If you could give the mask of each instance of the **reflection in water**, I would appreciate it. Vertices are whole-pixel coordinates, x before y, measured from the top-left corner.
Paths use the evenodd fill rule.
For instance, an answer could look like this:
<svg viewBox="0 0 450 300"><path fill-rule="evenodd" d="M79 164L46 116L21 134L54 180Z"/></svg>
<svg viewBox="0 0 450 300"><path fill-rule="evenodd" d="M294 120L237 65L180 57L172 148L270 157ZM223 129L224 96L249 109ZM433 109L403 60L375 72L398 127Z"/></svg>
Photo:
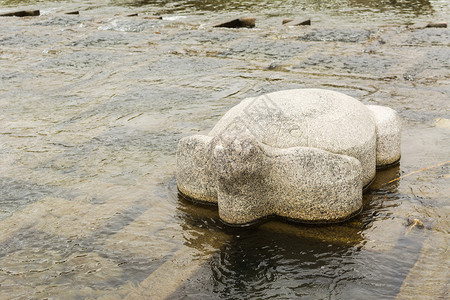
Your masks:
<svg viewBox="0 0 450 300"><path fill-rule="evenodd" d="M210 260L207 267L204 267L172 295L170 299L176 299L188 295L192 297L207 295L223 299L249 298L254 299L324 299L335 297L340 299L359 298L376 299L393 297L397 294L403 281L419 256L424 238L424 233L415 231L410 235L404 235L407 229L401 224L394 229L395 234L381 232L387 240L392 238L393 244L387 251L371 250L366 245L368 236L377 230L375 224L382 220L391 218L390 211L405 199L396 192L396 184L386 185L387 181L399 175L399 165L379 172L377 179L374 183L380 186L375 190L370 190L364 197L364 211L353 219L341 224L321 226L303 225L286 223L281 220L264 222L245 228L231 228L221 223L215 206L191 202L179 194L179 215L183 220L183 229L190 234L185 245L199 249L207 249L213 239L219 249ZM171 188L175 194L176 187L174 182ZM224 234L229 237L224 239L217 238Z"/></svg>
<svg viewBox="0 0 450 300"><path fill-rule="evenodd" d="M253 298L266 299L271 298L275 299L304 296L314 294L320 298L329 295L330 287L336 277L345 272L345 268L352 269L352 263L346 258L352 251L350 246L334 245L327 242L309 238L301 238L276 232L255 230L242 232L220 250L210 263L211 267L214 288L215 292L220 294L224 298L233 298L233 295L243 295L251 293ZM351 279L344 276L339 277L345 281ZM339 264L345 264L344 269Z"/></svg>

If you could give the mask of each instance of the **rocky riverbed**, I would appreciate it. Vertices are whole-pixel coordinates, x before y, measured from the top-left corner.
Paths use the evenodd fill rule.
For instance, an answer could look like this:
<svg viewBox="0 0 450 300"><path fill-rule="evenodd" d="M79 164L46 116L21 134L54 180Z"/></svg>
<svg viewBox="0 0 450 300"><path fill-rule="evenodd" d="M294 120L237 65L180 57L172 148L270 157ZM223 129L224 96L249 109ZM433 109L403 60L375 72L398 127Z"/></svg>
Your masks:
<svg viewBox="0 0 450 300"><path fill-rule="evenodd" d="M40 16L0 18L0 285L0 298L102 298L106 299L167 298L238 298L259 299L388 298L409 299L445 297L448 292L449 171L450 135L450 30L446 28L424 28L414 23L448 22L450 6L447 1L400 1L396 4L379 1L333 1L326 4L316 1L274 1L206 1L112 1L107 5L92 1L66 3L55 1L34 2L0 1L0 12L40 9ZM323 88L343 92L368 104L384 105L397 110L403 121L401 165L377 173L376 181L365 194L363 213L345 223L329 226L307 226L273 221L247 229L230 229L219 221L216 208L196 206L178 197L175 180L175 154L177 142L184 136L207 133L227 110L246 97L291 88ZM213 28L214 23L240 15L257 18L255 29ZM283 26L283 18L310 17L311 26Z"/></svg>

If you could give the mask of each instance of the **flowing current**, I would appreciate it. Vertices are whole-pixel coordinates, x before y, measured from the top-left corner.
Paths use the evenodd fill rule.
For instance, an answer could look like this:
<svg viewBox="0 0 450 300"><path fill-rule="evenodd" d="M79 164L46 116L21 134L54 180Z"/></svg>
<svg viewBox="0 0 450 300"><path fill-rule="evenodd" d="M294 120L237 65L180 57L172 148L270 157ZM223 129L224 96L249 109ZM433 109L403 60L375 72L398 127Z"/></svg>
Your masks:
<svg viewBox="0 0 450 300"><path fill-rule="evenodd" d="M233 1L218 0L82 1L0 1L0 13L40 9L40 16L0 18L0 299L415 299L448 297L450 185L450 29L412 25L450 21L450 1L440 0ZM314 226L271 221L248 228L229 228L220 222L216 207L197 205L178 197L175 178L175 152L178 140L186 135L207 133L227 110L246 97L289 88L324 88L343 92L367 104L381 104L397 110L403 121L401 164L379 172L374 183L364 195L364 210L352 220L336 225ZM212 28L213 24L237 16L257 17L255 29ZM287 27L280 24L284 18L311 18L311 26Z"/></svg>

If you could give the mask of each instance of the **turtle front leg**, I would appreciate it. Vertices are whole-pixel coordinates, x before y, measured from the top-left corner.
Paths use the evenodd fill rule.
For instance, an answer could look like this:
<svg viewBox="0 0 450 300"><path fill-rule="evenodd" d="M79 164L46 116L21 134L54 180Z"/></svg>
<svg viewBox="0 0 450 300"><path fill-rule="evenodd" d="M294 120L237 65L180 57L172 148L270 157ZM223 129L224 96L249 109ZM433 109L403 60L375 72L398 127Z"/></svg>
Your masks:
<svg viewBox="0 0 450 300"><path fill-rule="evenodd" d="M251 136L247 134L239 134L237 135L225 135L221 136L213 151L213 163L217 176L217 189L219 216L224 222L230 225L246 225L273 213L269 199L267 197L269 186L266 181L269 175L269 169L266 165L265 156L260 144Z"/></svg>
<svg viewBox="0 0 450 300"><path fill-rule="evenodd" d="M211 145L213 138L208 136L200 135L194 135L180 139L178 144L176 158L177 156L177 185L180 192L185 195L196 200L208 202L217 203L217 196L215 174L211 168Z"/></svg>

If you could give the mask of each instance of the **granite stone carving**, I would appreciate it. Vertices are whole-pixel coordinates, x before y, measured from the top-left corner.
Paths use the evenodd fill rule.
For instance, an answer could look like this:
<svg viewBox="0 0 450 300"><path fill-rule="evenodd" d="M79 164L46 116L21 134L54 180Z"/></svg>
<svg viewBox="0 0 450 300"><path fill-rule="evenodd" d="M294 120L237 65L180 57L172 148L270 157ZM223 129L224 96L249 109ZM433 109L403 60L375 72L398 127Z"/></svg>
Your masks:
<svg viewBox="0 0 450 300"><path fill-rule="evenodd" d="M232 225L245 225L267 216L275 215L301 222L321 223L342 221L358 213L362 206L362 190L374 180L376 169L395 164L400 158L400 120L396 112L390 108L373 105L364 105L357 100L339 92L317 89L295 89L276 92L253 98L248 98L229 110L218 122L208 135L196 135L183 138L179 142L177 152L177 185L180 192L189 198L218 204L219 216L225 222Z"/></svg>

